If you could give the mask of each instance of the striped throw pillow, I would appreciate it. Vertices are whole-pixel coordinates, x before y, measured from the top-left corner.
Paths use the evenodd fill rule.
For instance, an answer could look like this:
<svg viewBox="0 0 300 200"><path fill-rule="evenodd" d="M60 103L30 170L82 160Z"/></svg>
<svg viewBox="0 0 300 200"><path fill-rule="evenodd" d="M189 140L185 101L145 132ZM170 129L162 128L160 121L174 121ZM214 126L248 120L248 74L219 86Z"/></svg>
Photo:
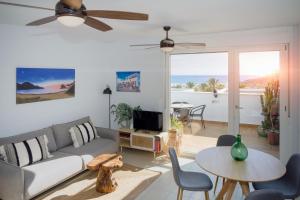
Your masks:
<svg viewBox="0 0 300 200"><path fill-rule="evenodd" d="M96 128L95 128L91 122L87 122L82 124L81 124L70 128L69 132L70 132L74 147L77 148L84 145L99 137L97 134Z"/></svg>
<svg viewBox="0 0 300 200"><path fill-rule="evenodd" d="M5 152L4 156L4 160L11 164L22 167L32 164L47 158L51 157L47 146L47 142L48 140L46 135L42 135L37 137L20 142L16 143L7 144L3 145Z"/></svg>

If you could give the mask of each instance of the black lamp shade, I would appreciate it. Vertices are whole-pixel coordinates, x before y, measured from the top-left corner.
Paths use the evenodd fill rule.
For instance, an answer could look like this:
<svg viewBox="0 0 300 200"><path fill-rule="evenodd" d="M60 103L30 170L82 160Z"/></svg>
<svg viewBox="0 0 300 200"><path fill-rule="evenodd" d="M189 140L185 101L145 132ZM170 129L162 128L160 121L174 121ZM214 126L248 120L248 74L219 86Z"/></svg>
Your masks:
<svg viewBox="0 0 300 200"><path fill-rule="evenodd" d="M104 88L103 94L112 94L112 92L110 88L108 86L105 90Z"/></svg>

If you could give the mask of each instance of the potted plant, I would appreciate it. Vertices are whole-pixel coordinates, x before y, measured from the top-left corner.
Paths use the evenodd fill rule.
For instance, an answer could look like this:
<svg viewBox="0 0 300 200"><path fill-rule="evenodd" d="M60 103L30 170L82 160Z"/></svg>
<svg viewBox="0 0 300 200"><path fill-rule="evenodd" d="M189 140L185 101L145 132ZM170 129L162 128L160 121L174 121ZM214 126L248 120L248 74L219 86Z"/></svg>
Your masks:
<svg viewBox="0 0 300 200"><path fill-rule="evenodd" d="M183 127L183 125L181 121L174 117L172 117L171 120L171 127L168 131L168 138L167 147L174 147L178 155L180 154L181 136L182 131Z"/></svg>
<svg viewBox="0 0 300 200"><path fill-rule="evenodd" d="M270 82L269 82L265 88L265 90L264 95L261 95L260 98L262 110L262 115L264 116L264 120L263 120L261 125L257 127L257 131L259 135L263 137L267 137L269 132L274 132L275 129L277 133L278 131L279 133L279 122L278 118L279 114L279 82L278 80L274 80ZM272 128L272 124L271 120L273 120L274 128Z"/></svg>
<svg viewBox="0 0 300 200"><path fill-rule="evenodd" d="M279 145L279 128L280 130L279 124L280 126L279 119L279 99L278 97L273 99L272 104L270 108L270 116L271 128L268 133L268 140L269 144L274 145Z"/></svg>
<svg viewBox="0 0 300 200"><path fill-rule="evenodd" d="M114 116L115 114L115 120L113 121L117 121L118 125L122 128L130 128L131 124L131 122L133 115L133 110L141 110L140 106L135 107L133 108L129 105L125 103L120 103L117 105L113 104L111 107L111 112Z"/></svg>

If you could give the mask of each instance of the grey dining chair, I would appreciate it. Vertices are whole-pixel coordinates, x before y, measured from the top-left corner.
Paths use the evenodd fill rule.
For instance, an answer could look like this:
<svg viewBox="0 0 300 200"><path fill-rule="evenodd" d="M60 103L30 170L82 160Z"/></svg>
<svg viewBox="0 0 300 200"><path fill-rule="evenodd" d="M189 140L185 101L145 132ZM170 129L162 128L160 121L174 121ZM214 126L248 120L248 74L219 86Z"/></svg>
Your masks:
<svg viewBox="0 0 300 200"><path fill-rule="evenodd" d="M235 143L236 139L237 138L233 135L225 134L227 135L222 135L218 137L217 143L216 146L231 146ZM214 194L215 194L219 178L219 176L217 176L215 181L214 190ZM223 185L225 181L225 178L223 178Z"/></svg>
<svg viewBox="0 0 300 200"><path fill-rule="evenodd" d="M175 149L173 148L169 148L169 153L172 164L173 171L173 175L178 188L177 200L182 200L183 192L184 190L191 191L204 191L206 200L209 200L209 195L208 191L212 189L212 183L210 179L206 174L198 172L183 171L180 167L176 153Z"/></svg>
<svg viewBox="0 0 300 200"><path fill-rule="evenodd" d="M283 194L284 199L293 199L293 200L300 196L300 154L298 153L293 155L292 155L288 162L286 166L286 174L282 177L276 180L267 182L261 182L253 183L253 187L257 190L266 189L271 189L279 191Z"/></svg>
<svg viewBox="0 0 300 200"><path fill-rule="evenodd" d="M264 189L266 190L257 190L252 192L247 196L245 200L284 200L283 194L278 191L274 190L268 190Z"/></svg>

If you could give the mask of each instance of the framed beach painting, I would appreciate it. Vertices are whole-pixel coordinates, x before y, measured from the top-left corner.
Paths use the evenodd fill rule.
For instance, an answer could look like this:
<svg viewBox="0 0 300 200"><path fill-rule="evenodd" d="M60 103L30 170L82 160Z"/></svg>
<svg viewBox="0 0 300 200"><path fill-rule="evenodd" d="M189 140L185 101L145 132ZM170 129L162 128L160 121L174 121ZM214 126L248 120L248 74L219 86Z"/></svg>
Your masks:
<svg viewBox="0 0 300 200"><path fill-rule="evenodd" d="M138 71L127 71L125 72L116 72L117 81L116 86L117 91L122 92L140 92L140 72Z"/></svg>
<svg viewBox="0 0 300 200"><path fill-rule="evenodd" d="M46 68L25 68L21 67L16 69L16 103L20 104L52 100L59 99L70 98L75 96L75 69L68 69Z"/></svg>

